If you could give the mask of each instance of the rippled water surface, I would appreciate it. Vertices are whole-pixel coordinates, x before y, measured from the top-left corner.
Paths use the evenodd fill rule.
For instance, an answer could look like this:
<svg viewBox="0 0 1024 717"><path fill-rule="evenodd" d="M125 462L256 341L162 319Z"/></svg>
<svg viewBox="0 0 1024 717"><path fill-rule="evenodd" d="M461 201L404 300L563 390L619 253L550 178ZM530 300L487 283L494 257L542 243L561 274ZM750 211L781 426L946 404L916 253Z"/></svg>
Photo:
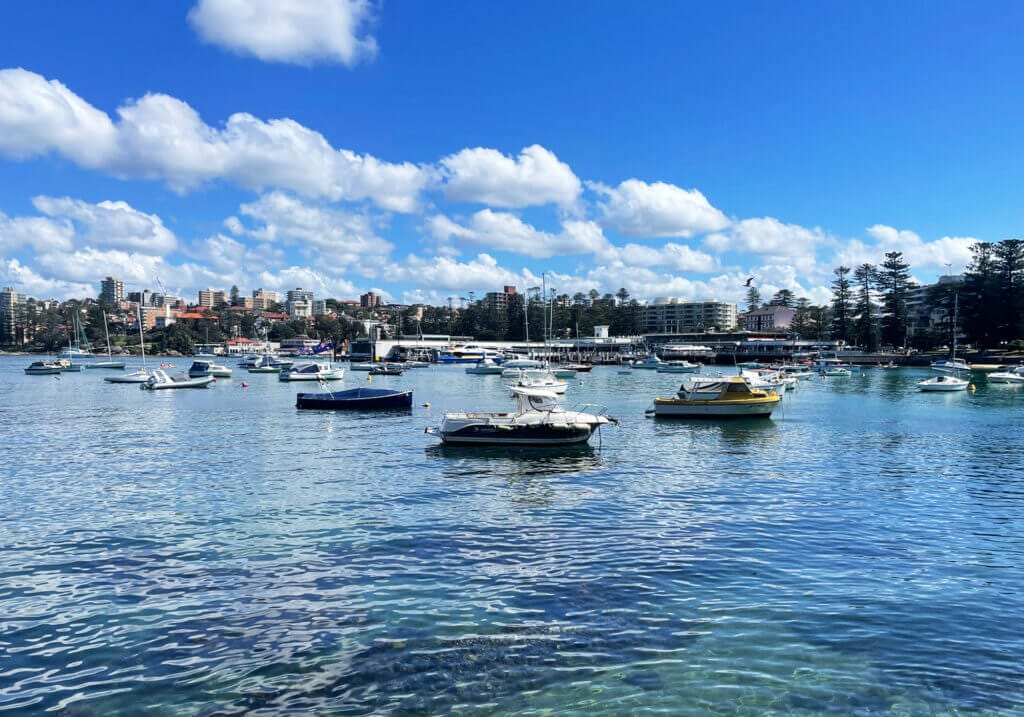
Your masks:
<svg viewBox="0 0 1024 717"><path fill-rule="evenodd" d="M98 370L54 377L22 375L25 357L0 358L0 516L0 712L80 715L389 714L860 713L1009 713L1024 710L1024 389L979 383L976 394L921 394L913 388L924 372L906 369L803 382L769 422L666 422L643 417L654 395L671 395L679 376L599 368L571 386L565 400L606 404L621 423L584 448L559 451L442 448L422 432L447 408L499 409L512 405L497 376L466 376L459 367L432 367L372 384L413 387L416 407L409 413L371 415L295 410L296 385L242 372L208 390L152 392L104 383ZM365 374L347 374L344 386L365 384Z"/></svg>

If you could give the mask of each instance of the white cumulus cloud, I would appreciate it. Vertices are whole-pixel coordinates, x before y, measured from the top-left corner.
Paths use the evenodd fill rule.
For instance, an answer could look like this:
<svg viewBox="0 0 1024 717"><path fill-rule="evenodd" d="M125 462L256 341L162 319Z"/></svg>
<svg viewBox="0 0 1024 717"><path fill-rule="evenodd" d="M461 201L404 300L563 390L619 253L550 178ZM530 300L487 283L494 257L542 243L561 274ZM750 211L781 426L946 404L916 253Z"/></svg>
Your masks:
<svg viewBox="0 0 1024 717"><path fill-rule="evenodd" d="M367 215L307 204L294 197L278 192L273 192L240 207L240 214L256 221L258 225L250 229L241 228L248 235L270 243L282 243L316 250L317 255L312 257L315 261L324 261L330 273L344 273L349 269L371 276L374 270L384 265L393 248L392 244L376 235L372 222Z"/></svg>
<svg viewBox="0 0 1024 717"><path fill-rule="evenodd" d="M0 274L5 285L12 285L17 287L18 291L37 298L54 298L61 299L94 297L98 292L98 285L90 283L67 281L41 275L31 267L23 264L18 259L9 259L0 264Z"/></svg>
<svg viewBox="0 0 1024 717"><path fill-rule="evenodd" d="M429 221L429 227L435 238L444 241L455 239L463 243L472 243L491 249L516 253L538 258L575 254L606 252L610 247L600 227L594 222L570 220L562 223L562 231L556 234L539 230L523 221L513 214L485 209L475 213L465 227L442 215L432 217Z"/></svg>
<svg viewBox="0 0 1024 717"><path fill-rule="evenodd" d="M76 235L81 242L93 246L137 251L154 255L161 255L174 251L178 244L174 234L166 228L159 216L142 212L121 201L102 201L95 204L67 197L57 198L37 195L33 200L33 205L41 212L47 216L72 222L83 230Z"/></svg>
<svg viewBox="0 0 1024 717"><path fill-rule="evenodd" d="M772 217L743 219L732 225L728 232L710 235L704 239L704 245L711 250L722 252L732 250L745 252L757 255L792 257L813 257L817 247L827 239L826 233L820 228L809 229L800 225L786 224Z"/></svg>
<svg viewBox="0 0 1024 717"><path fill-rule="evenodd" d="M411 213L419 207L419 193L434 180L434 170L407 163L390 163L371 156L332 147L323 135L290 119L262 120L244 112L231 115L221 128L209 126L189 104L168 95L152 93L119 107L117 124L59 83L21 69L0 70L0 153L18 159L54 151L83 167L102 170L123 178L141 178L163 181L179 192L190 190L214 180L230 181L246 189L283 188L308 197L340 201L370 200L386 210Z"/></svg>
<svg viewBox="0 0 1024 717"><path fill-rule="evenodd" d="M375 38L366 32L373 15L373 5L365 0L200 0L188 14L188 20L203 41L242 55L254 57L264 61L306 65L318 63L338 63L350 66L376 57L377 45Z"/></svg>
<svg viewBox="0 0 1024 717"><path fill-rule="evenodd" d="M9 217L0 211L0 252L9 253L27 246L40 251L69 251L73 246L74 228L69 221L56 221L43 217Z"/></svg>
<svg viewBox="0 0 1024 717"><path fill-rule="evenodd" d="M450 200L482 203L498 207L517 208L551 203L567 207L577 200L582 191L581 183L568 165L558 159L554 153L539 145L533 145L523 149L518 158L507 156L493 149L481 148L468 148L441 160L445 181L443 187L446 195Z"/></svg>
<svg viewBox="0 0 1024 717"><path fill-rule="evenodd" d="M729 225L729 221L722 212L710 204L704 195L696 189L688 190L663 182L647 183L637 179L629 179L612 188L599 183L588 183L588 187L605 198L598 206L603 216L601 223L628 236L640 238L653 237L690 237L694 235L723 229Z"/></svg>
<svg viewBox="0 0 1024 717"><path fill-rule="evenodd" d="M102 167L117 148L117 131L107 114L91 106L57 80L48 81L39 75L20 68L0 70L0 153L19 159L54 151L87 168Z"/></svg>
<svg viewBox="0 0 1024 717"><path fill-rule="evenodd" d="M970 247L980 240L972 237L943 237L930 241L926 241L913 231L897 229L886 225L877 224L868 228L867 233L877 242L874 252L877 257L875 261L882 261L886 251L901 251L912 270L919 267L930 268L939 268L949 264L957 271L961 270L971 262L972 258Z"/></svg>
<svg viewBox="0 0 1024 717"><path fill-rule="evenodd" d="M620 248L615 249L612 255L620 260L623 264L631 266L660 267L673 271L705 273L715 270L718 266L716 259L707 253L696 250L684 244L668 243L659 248L630 243Z"/></svg>

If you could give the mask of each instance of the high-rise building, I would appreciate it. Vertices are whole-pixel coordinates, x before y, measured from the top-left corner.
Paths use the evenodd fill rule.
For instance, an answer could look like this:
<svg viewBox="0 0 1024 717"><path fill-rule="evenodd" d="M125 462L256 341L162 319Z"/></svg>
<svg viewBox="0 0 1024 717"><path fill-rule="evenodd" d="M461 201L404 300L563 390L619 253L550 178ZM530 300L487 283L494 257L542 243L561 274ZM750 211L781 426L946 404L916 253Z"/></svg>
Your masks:
<svg viewBox="0 0 1024 717"><path fill-rule="evenodd" d="M124 283L114 277L108 276L101 281L101 290L99 296L99 301L104 304L115 306L124 300Z"/></svg>
<svg viewBox="0 0 1024 717"><path fill-rule="evenodd" d="M381 306L382 300L380 296L371 291L370 291L360 296L360 308L375 308Z"/></svg>
<svg viewBox="0 0 1024 717"><path fill-rule="evenodd" d="M287 291L286 312L293 318L310 318L313 314L313 307L314 295L312 291L307 291L300 288Z"/></svg>
<svg viewBox="0 0 1024 717"><path fill-rule="evenodd" d="M214 290L209 288L204 290L199 290L198 295L198 304L203 307L212 308L227 303L228 296L226 291L222 290Z"/></svg>
<svg viewBox="0 0 1024 717"><path fill-rule="evenodd" d="M127 302L132 302L144 306L152 306L152 292L149 290L145 290L140 292L127 292Z"/></svg>
<svg viewBox="0 0 1024 717"><path fill-rule="evenodd" d="M487 310L502 311L506 311L516 294L516 287L512 285L505 285L502 292L487 292L484 299L484 305Z"/></svg>
<svg viewBox="0 0 1024 717"><path fill-rule="evenodd" d="M252 308L259 310L268 310L272 304L277 303L277 293L273 291L268 291L260 288L252 292Z"/></svg>
<svg viewBox="0 0 1024 717"><path fill-rule="evenodd" d="M30 338L27 323L27 299L25 294L16 292L10 287L4 287L0 293L0 343L9 344L23 344Z"/></svg>
<svg viewBox="0 0 1024 717"><path fill-rule="evenodd" d="M315 316L321 316L327 314L327 309L326 300L321 299L319 300L314 300L312 303L312 314Z"/></svg>

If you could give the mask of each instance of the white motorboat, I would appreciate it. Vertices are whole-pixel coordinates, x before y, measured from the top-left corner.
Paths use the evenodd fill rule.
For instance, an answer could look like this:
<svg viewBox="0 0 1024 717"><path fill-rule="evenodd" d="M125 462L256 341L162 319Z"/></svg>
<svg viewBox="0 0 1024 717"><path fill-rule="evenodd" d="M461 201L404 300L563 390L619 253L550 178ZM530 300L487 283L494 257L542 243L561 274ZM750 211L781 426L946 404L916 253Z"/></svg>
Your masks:
<svg viewBox="0 0 1024 717"><path fill-rule="evenodd" d="M525 388L514 388L513 393L517 402L517 410L513 412L475 412L445 411L440 426L426 428L425 433L439 437L445 444L474 444L548 446L557 446L586 442L600 426L617 422L605 415L603 407L593 407L594 413L574 410L566 411L560 406L556 395L548 391Z"/></svg>
<svg viewBox="0 0 1024 717"><path fill-rule="evenodd" d="M949 392L966 390L971 385L969 381L954 375L942 375L921 381L916 384L921 391L940 392Z"/></svg>
<svg viewBox="0 0 1024 717"><path fill-rule="evenodd" d="M130 383L139 384L144 383L150 378L150 372L145 369L140 369L130 372L103 377L105 382L114 383Z"/></svg>
<svg viewBox="0 0 1024 717"><path fill-rule="evenodd" d="M1024 384L1024 366L1017 366L1012 368L1007 367L987 375L987 382L997 384L1009 384L1013 385Z"/></svg>
<svg viewBox="0 0 1024 717"><path fill-rule="evenodd" d="M181 389L190 388L206 388L215 381L214 376L190 377L183 373L172 376L161 369L155 369L145 382L140 384L140 389L149 390Z"/></svg>
<svg viewBox="0 0 1024 717"><path fill-rule="evenodd" d="M697 373L702 369L702 364L694 363L684 360L671 360L661 362L661 364L656 366L656 371L660 373Z"/></svg>
<svg viewBox="0 0 1024 717"><path fill-rule="evenodd" d="M813 372L810 367L810 364L776 364L769 367L787 377L804 378L813 376Z"/></svg>
<svg viewBox="0 0 1024 717"><path fill-rule="evenodd" d="M559 380L550 370L523 370L518 375L513 377L508 385L512 388L524 388L547 391L560 395L566 392L568 385L565 381Z"/></svg>
<svg viewBox="0 0 1024 717"><path fill-rule="evenodd" d="M852 375L852 373L849 369L842 366L835 366L823 369L821 372L822 375L828 377L848 377Z"/></svg>
<svg viewBox="0 0 1024 717"><path fill-rule="evenodd" d="M656 370L665 363L655 355L653 354L641 360L635 360L630 363L630 366L634 369L639 369Z"/></svg>
<svg viewBox="0 0 1024 717"><path fill-rule="evenodd" d="M965 360L954 358L942 359L932 362L931 367L934 370L946 372L971 371L971 366Z"/></svg>
<svg viewBox="0 0 1024 717"><path fill-rule="evenodd" d="M505 360L502 364L502 367L506 369L514 369L518 370L529 369L540 369L544 368L544 362L537 360L525 358L514 358Z"/></svg>
<svg viewBox="0 0 1024 717"><path fill-rule="evenodd" d="M306 362L297 363L282 370L278 377L282 381L328 381L341 380L344 375L344 369L335 367L330 362Z"/></svg>
<svg viewBox="0 0 1024 717"><path fill-rule="evenodd" d="M504 369L490 358L485 358L480 360L474 365L465 368L465 373L475 375L498 375L502 374Z"/></svg>
<svg viewBox="0 0 1024 717"><path fill-rule="evenodd" d="M750 386L754 389L769 391L773 390L778 391L782 391L787 389L787 381L781 377L779 373L768 369L751 370L749 369L741 369L740 376L745 379Z"/></svg>
<svg viewBox="0 0 1024 717"><path fill-rule="evenodd" d="M375 368L377 364L373 362L352 362L349 367L351 371L367 372L371 371Z"/></svg>
<svg viewBox="0 0 1024 717"><path fill-rule="evenodd" d="M811 365L811 369L819 374L826 375L850 375L851 364L846 363L837 358L824 357L818 359ZM841 369L848 372L844 374L842 372L836 373L828 373L831 371L836 371Z"/></svg>
<svg viewBox="0 0 1024 717"><path fill-rule="evenodd" d="M30 375L49 375L60 374L64 369L61 364L50 360L33 361L29 366L24 369L24 373Z"/></svg>
<svg viewBox="0 0 1024 717"><path fill-rule="evenodd" d="M216 378L230 378L232 375L232 369L226 366L220 365L209 359L196 359L190 367L188 371L188 375L193 378L208 376Z"/></svg>
<svg viewBox="0 0 1024 717"><path fill-rule="evenodd" d="M735 376L726 378L711 378L697 377L683 383L675 398L656 398L649 412L658 417L699 418L761 417L768 418L782 399L775 391L765 391L752 388L743 377Z"/></svg>

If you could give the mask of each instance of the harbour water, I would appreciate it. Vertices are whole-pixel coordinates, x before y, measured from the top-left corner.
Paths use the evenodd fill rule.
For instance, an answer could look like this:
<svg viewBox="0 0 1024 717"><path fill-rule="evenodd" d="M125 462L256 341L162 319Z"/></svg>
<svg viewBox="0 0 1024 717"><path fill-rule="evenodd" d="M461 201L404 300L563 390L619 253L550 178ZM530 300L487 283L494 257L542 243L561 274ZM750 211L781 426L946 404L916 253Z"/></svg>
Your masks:
<svg viewBox="0 0 1024 717"><path fill-rule="evenodd" d="M1011 713L1024 709L1024 388L979 384L976 393L925 394L914 389L925 370L865 370L848 378L804 380L770 421L659 421L643 416L654 395L671 395L681 376L598 368L570 387L563 403L603 403L622 424L577 450L444 449L422 431L446 408L499 409L512 405L497 376L466 376L460 367L434 367L372 380L374 386L412 386L416 407L410 412L384 415L296 411L295 392L320 389L241 372L208 390L151 392L102 382L102 372L25 377L26 357L0 357L0 511L0 713L69 715L422 714L838 713ZM366 384L366 375L348 373L339 388Z"/></svg>

